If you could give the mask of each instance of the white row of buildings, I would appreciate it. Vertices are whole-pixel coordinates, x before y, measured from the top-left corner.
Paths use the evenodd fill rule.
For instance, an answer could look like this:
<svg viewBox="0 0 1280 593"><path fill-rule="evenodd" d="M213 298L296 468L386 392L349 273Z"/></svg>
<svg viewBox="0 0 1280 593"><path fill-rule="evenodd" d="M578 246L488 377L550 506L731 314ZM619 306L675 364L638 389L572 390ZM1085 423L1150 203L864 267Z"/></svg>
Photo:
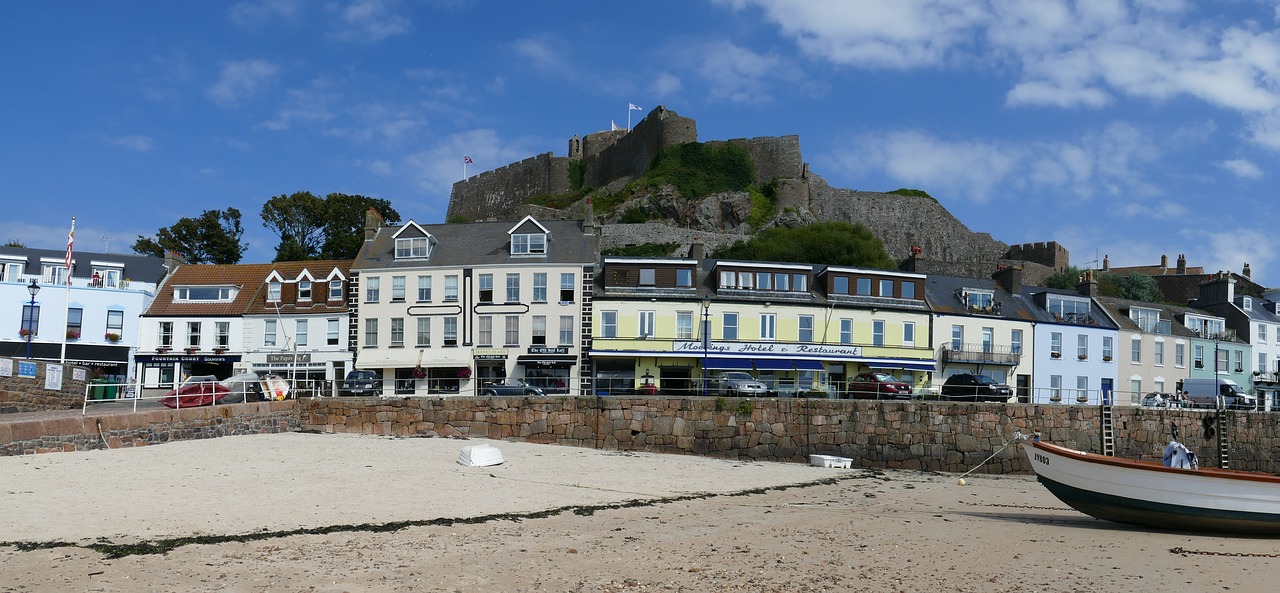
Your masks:
<svg viewBox="0 0 1280 593"><path fill-rule="evenodd" d="M1098 296L1096 282L1087 276L1075 292L1023 285L1019 266L1004 267L986 279L812 264L714 260L695 241L683 258L600 257L597 229L580 221L550 220L387 226L371 211L363 247L355 260L226 265L185 265L134 256L82 254L71 271L71 288L59 283L61 252L3 249L0 288L10 299L16 328L31 329L32 357L91 365L116 379L137 378L156 389L188 375L228 376L246 371L278 373L327 392L352 369L374 370L386 396L475 395L483 385L516 377L554 394L705 394L707 377L723 371L747 370L780 395L839 395L846 380L869 370L886 370L926 391L956 372L979 372L1009 384L1024 402L1136 403L1147 392L1172 392L1183 378L1229 377L1274 405L1280 370L1280 319L1270 295L1236 295L1234 274L1204 276L1195 306L1132 302ZM26 334L16 332L3 341L7 356L25 358ZM27 287L32 279L42 285L31 306Z"/></svg>

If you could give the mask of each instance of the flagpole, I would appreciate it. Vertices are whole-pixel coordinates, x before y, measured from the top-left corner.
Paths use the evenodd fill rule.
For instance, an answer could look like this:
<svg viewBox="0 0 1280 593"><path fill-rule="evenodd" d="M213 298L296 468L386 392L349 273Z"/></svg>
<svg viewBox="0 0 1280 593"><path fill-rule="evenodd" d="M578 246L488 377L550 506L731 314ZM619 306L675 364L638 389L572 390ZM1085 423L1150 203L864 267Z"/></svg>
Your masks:
<svg viewBox="0 0 1280 593"><path fill-rule="evenodd" d="M70 329L69 322L69 309L71 294L71 284L72 264L74 233L76 217L72 217L71 229L68 238L68 242L65 262L66 270L66 296L64 308L64 330L61 346L60 363L65 365L66 359L66 353L68 336L67 335Z"/></svg>

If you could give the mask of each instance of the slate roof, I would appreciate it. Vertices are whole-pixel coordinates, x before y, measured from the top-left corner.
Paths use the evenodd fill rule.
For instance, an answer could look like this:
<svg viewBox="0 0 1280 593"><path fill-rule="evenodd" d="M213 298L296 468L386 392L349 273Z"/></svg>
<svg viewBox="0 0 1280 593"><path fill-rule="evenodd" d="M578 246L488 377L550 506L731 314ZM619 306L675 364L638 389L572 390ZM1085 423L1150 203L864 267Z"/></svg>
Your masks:
<svg viewBox="0 0 1280 593"><path fill-rule="evenodd" d="M583 222L579 220L556 220L536 221L549 231L545 256L514 255L510 254L510 239L511 221L420 225L411 220L402 224L380 227L371 241L366 241L349 269L355 271L406 268L415 269L425 267L469 267L485 265L581 264L585 265L595 263L598 251L598 235L584 235ZM395 236L404 226L412 224L418 226L432 237L434 241L430 259L395 259Z"/></svg>
<svg viewBox="0 0 1280 593"><path fill-rule="evenodd" d="M266 306L266 280L272 271L278 271L286 279L294 279L304 270L310 270L313 276L321 283L336 266L348 275L349 260L323 260L319 261L285 262L258 264L193 264L181 265L169 277L143 316L154 317L238 316L258 313L275 312L275 308ZM231 302L174 302L174 288L184 286L237 286L240 290ZM321 298L308 311L323 312L327 311L340 312L347 310L345 298L339 306L331 306ZM324 294L327 289L316 286L317 294ZM295 308L289 308L290 313L303 312Z"/></svg>
<svg viewBox="0 0 1280 593"><path fill-rule="evenodd" d="M127 278L133 281L157 284L165 277L164 259L146 255L115 253L107 253L73 250L73 267L71 277L87 281L92 278L93 268L91 262L96 261L124 264L121 279ZM66 249L41 249L10 247L0 247L0 255L26 257L26 262L23 270L23 274L40 277L42 271L42 258L65 262Z"/></svg>
<svg viewBox="0 0 1280 593"><path fill-rule="evenodd" d="M1040 309L1028 298L1022 294L1011 294L996 280L989 278L975 278L930 274L926 282L925 295L931 309L936 313L963 315L988 316L1013 320L1032 321L1041 321L1044 316L1039 313ZM993 291L993 300L1001 304L999 313L989 314L969 312L966 304L957 297L956 293L967 288L989 290Z"/></svg>
<svg viewBox="0 0 1280 593"><path fill-rule="evenodd" d="M1204 315L1204 312L1182 306L1101 296L1094 298L1117 323L1119 329L1138 332L1142 330L1133 319L1129 317L1129 310L1133 307L1137 307L1157 310L1161 312L1160 320L1170 322L1170 335L1181 337L1192 338L1198 337L1195 333L1182 324L1179 320L1188 313Z"/></svg>

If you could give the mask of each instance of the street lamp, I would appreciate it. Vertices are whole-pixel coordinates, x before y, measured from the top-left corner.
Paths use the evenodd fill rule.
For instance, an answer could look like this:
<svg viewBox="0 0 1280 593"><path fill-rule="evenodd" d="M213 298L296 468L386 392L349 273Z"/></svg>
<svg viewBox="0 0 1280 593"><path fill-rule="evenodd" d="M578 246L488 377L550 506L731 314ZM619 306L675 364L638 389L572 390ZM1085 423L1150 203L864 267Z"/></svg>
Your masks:
<svg viewBox="0 0 1280 593"><path fill-rule="evenodd" d="M28 315L27 326L27 351L26 358L31 360L31 342L35 329L36 318L35 315L35 298L41 287L37 284L35 279L33 278L27 289L31 297Z"/></svg>
<svg viewBox="0 0 1280 593"><path fill-rule="evenodd" d="M701 338L703 354L702 365L702 396L708 395L708 384L709 378L707 372L707 359L710 342L710 332L709 309L711 303L709 299L705 299L700 303L703 311L702 318Z"/></svg>

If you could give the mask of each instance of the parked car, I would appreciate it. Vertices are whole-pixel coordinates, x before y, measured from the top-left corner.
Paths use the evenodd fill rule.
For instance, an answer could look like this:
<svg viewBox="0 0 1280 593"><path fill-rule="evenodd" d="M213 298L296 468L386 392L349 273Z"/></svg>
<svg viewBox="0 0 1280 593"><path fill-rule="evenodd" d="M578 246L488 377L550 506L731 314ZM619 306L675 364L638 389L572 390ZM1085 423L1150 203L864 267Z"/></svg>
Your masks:
<svg viewBox="0 0 1280 593"><path fill-rule="evenodd" d="M941 390L941 398L946 399L955 399L977 401L1006 402L1013 395L1013 391L1008 385L1000 383L988 376L982 374L960 373L947 378Z"/></svg>
<svg viewBox="0 0 1280 593"><path fill-rule="evenodd" d="M230 393L222 399L220 403L237 403L255 401L262 401L262 395L261 378L257 373L249 372L235 375L219 382L224 386L227 387Z"/></svg>
<svg viewBox="0 0 1280 593"><path fill-rule="evenodd" d="M723 372L716 377L717 390L720 395L743 396L765 396L767 392L767 387L748 373L744 372Z"/></svg>
<svg viewBox="0 0 1280 593"><path fill-rule="evenodd" d="M542 389L536 386L530 385L519 379L509 379L505 382L488 383L481 388L480 395L485 396L503 396L524 395L539 396L544 395Z"/></svg>
<svg viewBox="0 0 1280 593"><path fill-rule="evenodd" d="M339 396L369 396L378 395L381 390L380 381L375 371L369 370L351 370L346 376L339 391Z"/></svg>
<svg viewBox="0 0 1280 593"><path fill-rule="evenodd" d="M849 381L846 388L848 397L859 399L911 399L913 392L912 385L902 381L892 374L880 372L868 372L859 374Z"/></svg>
<svg viewBox="0 0 1280 593"><path fill-rule="evenodd" d="M223 399L231 393L230 389L224 385L213 375L190 376L179 386L163 395L160 400L161 404L171 408L182 408L212 405L216 402L221 404Z"/></svg>

